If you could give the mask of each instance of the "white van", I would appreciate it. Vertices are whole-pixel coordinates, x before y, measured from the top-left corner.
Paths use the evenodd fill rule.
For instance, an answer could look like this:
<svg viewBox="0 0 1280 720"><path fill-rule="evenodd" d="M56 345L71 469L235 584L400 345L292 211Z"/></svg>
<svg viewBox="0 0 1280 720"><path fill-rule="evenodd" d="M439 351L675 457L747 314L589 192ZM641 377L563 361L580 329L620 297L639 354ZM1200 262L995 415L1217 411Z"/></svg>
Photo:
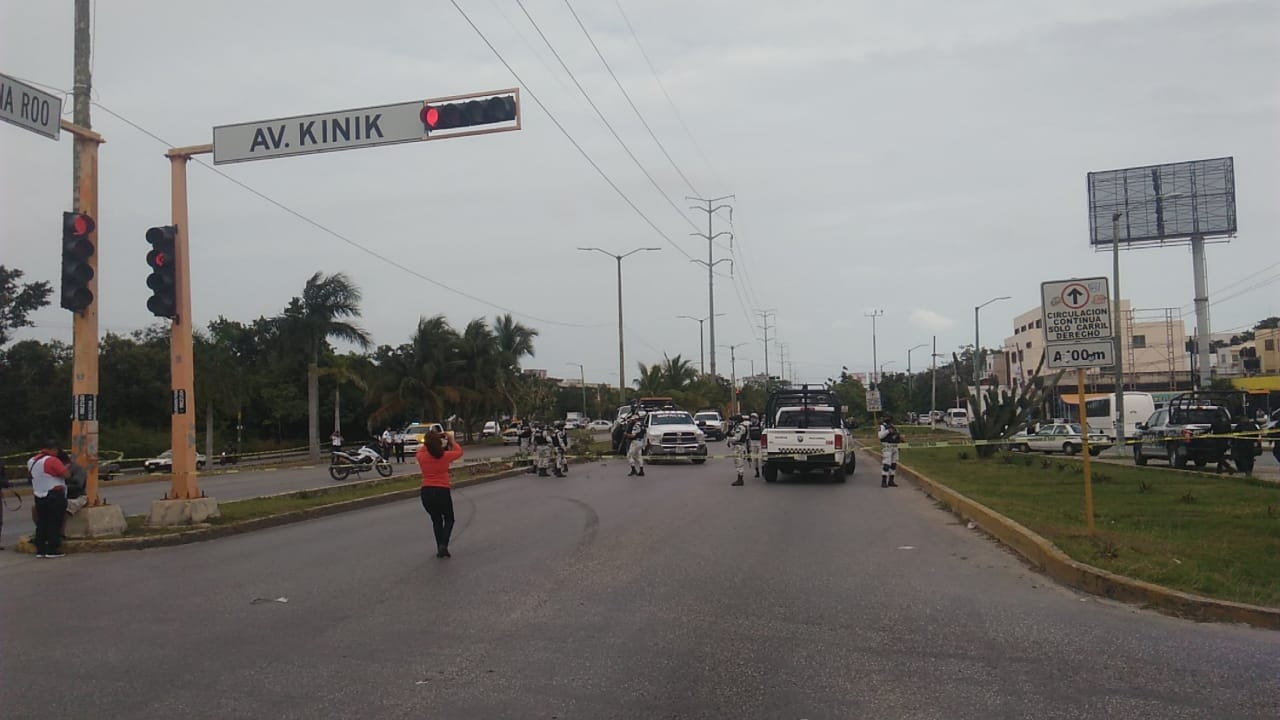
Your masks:
<svg viewBox="0 0 1280 720"><path fill-rule="evenodd" d="M950 427L966 427L969 423L969 411L965 408L951 408L946 412L945 419L946 425Z"/></svg>
<svg viewBox="0 0 1280 720"><path fill-rule="evenodd" d="M1115 392L1085 402L1088 425L1091 430L1099 430L1113 440L1116 438L1116 421ZM1153 394L1145 392L1124 391L1125 417L1124 425L1126 438L1134 438L1137 433L1136 424L1147 420L1156 410Z"/></svg>

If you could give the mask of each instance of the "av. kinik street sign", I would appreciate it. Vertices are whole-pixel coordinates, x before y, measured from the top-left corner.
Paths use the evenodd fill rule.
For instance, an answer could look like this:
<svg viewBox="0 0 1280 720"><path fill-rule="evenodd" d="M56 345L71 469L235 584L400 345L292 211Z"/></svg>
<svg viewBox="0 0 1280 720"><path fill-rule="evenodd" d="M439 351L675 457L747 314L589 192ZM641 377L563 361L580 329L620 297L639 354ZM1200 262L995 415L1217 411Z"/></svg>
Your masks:
<svg viewBox="0 0 1280 720"><path fill-rule="evenodd" d="M6 75L0 74L0 119L53 139L59 140L62 101L61 97L47 93Z"/></svg>
<svg viewBox="0 0 1280 720"><path fill-rule="evenodd" d="M429 140L520 129L519 90L511 89L412 101L401 103L213 127L213 160L215 165L230 163Z"/></svg>

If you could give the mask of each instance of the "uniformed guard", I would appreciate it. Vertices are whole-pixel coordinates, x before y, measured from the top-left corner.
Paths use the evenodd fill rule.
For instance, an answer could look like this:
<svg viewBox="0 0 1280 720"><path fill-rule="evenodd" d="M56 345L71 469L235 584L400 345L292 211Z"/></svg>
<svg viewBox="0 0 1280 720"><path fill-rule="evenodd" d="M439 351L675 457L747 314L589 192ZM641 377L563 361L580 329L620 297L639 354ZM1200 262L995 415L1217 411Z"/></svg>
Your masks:
<svg viewBox="0 0 1280 720"><path fill-rule="evenodd" d="M541 423L537 423L533 430L533 441L535 449L535 463L537 470L537 475L541 477L547 477L550 464L551 449L550 444L550 434L547 429Z"/></svg>
<svg viewBox="0 0 1280 720"><path fill-rule="evenodd" d="M748 426L748 436L749 440L747 444L748 461L753 463L754 467L754 477L760 478L760 459L761 449L760 444L762 433L762 424L758 413L752 412L746 422Z"/></svg>
<svg viewBox="0 0 1280 720"><path fill-rule="evenodd" d="M731 426L728 437L728 445L733 453L734 466L736 473L736 479L731 486L744 486L744 474L748 461L748 455L750 432L749 422L740 415L736 415L731 418Z"/></svg>
<svg viewBox="0 0 1280 720"><path fill-rule="evenodd" d="M627 443L627 457L630 469L628 476L638 476L642 477L645 475L643 461L642 451L645 438L645 413L642 409L634 416L630 420L624 437Z"/></svg>
<svg viewBox="0 0 1280 720"><path fill-rule="evenodd" d="M533 452L533 430L528 420L524 420L521 425L518 434L519 447L521 456L529 457ZM537 473L537 464L532 458L526 472L533 473Z"/></svg>
<svg viewBox="0 0 1280 720"><path fill-rule="evenodd" d="M569 446L569 440L566 427L564 421L556 421L553 428L555 428L552 439L552 445L554 449L554 453L556 472L557 476L568 475L567 451Z"/></svg>
<svg viewBox="0 0 1280 720"><path fill-rule="evenodd" d="M877 435L882 444L882 482L881 487L896 487L895 478L899 455L898 445L902 440L899 431L893 423L892 416L886 413L879 427Z"/></svg>

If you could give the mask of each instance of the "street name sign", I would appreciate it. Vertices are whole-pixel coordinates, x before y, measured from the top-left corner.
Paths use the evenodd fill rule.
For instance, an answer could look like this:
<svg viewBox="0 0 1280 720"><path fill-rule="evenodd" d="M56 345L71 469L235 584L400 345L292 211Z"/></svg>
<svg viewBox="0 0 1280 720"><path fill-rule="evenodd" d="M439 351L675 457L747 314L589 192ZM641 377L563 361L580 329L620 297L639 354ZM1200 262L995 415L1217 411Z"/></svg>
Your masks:
<svg viewBox="0 0 1280 720"><path fill-rule="evenodd" d="M507 89L411 101L392 104L213 127L213 161L215 165L265 159L517 130L521 128L519 88Z"/></svg>
<svg viewBox="0 0 1280 720"><path fill-rule="evenodd" d="M62 98L43 91L6 75L0 73L0 119L54 140L59 140L62 106Z"/></svg>
<svg viewBox="0 0 1280 720"><path fill-rule="evenodd" d="M1053 369L1105 367L1115 364L1114 336L1108 280L1104 277L1043 282L1041 286L1046 366Z"/></svg>
<svg viewBox="0 0 1280 720"><path fill-rule="evenodd" d="M213 127L213 159L214 165L418 141L427 139L420 116L424 104L422 100L395 104Z"/></svg>

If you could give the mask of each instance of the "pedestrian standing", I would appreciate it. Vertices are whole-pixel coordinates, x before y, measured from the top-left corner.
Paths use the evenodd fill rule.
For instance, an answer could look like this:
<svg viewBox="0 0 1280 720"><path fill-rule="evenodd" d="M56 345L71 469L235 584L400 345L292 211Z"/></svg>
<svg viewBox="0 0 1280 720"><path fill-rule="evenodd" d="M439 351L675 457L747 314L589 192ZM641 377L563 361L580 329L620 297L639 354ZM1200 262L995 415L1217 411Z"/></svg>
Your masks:
<svg viewBox="0 0 1280 720"><path fill-rule="evenodd" d="M901 436L893 422L891 415L886 413L878 429L878 437L882 444L882 488L889 487L896 487L895 478L899 455L898 445L901 441Z"/></svg>
<svg viewBox="0 0 1280 720"><path fill-rule="evenodd" d="M630 469L627 476L638 476L642 477L645 475L642 451L645 439L645 414L642 410L638 415L631 418L624 436L627 446L627 458Z"/></svg>
<svg viewBox="0 0 1280 720"><path fill-rule="evenodd" d="M393 439L396 458L398 463L404 463L406 459L405 454L405 446L406 434L403 429L398 429L393 435Z"/></svg>
<svg viewBox="0 0 1280 720"><path fill-rule="evenodd" d="M420 496L423 507L430 517L437 546L437 558L450 558L449 544L455 520L451 494L449 465L463 456L463 448L456 443L452 432L444 433L433 428L427 432L423 442L415 453L422 477Z"/></svg>
<svg viewBox="0 0 1280 720"><path fill-rule="evenodd" d="M392 456L393 436L389 426L384 429L384 431L379 438L380 449L380 453L383 459L390 460Z"/></svg>
<svg viewBox="0 0 1280 720"><path fill-rule="evenodd" d="M58 459L58 443L54 440L47 440L37 454L28 460L27 466L32 483L36 521L34 540L37 558L53 558L64 557L60 550L67 503L65 482L71 475L70 469Z"/></svg>
<svg viewBox="0 0 1280 720"><path fill-rule="evenodd" d="M331 462L336 462L337 455L341 450L343 442L342 436L339 430L335 429L331 436Z"/></svg>
<svg viewBox="0 0 1280 720"><path fill-rule="evenodd" d="M750 430L749 423L740 415L736 415L731 418L732 425L729 432L728 445L733 452L734 467L736 472L736 479L731 486L744 486L744 475L748 460L749 436Z"/></svg>

